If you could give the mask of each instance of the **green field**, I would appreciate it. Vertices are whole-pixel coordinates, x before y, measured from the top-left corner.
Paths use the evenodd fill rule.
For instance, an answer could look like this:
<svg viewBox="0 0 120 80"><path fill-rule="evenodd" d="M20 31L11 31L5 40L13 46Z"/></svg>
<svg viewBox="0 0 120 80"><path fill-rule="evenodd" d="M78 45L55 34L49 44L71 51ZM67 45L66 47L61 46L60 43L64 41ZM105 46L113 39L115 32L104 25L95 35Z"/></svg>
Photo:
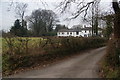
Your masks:
<svg viewBox="0 0 120 80"><path fill-rule="evenodd" d="M40 45L42 42L43 44L46 39L44 39L40 37L15 37L17 38L13 38L9 39L11 38L5 38L7 39L3 38L1 39L2 43L1 42L2 46L2 52L5 53L6 53L6 50L7 52L10 47L11 45L11 47L16 48L25 47L27 43L27 45L30 49L30 47L34 47Z"/></svg>

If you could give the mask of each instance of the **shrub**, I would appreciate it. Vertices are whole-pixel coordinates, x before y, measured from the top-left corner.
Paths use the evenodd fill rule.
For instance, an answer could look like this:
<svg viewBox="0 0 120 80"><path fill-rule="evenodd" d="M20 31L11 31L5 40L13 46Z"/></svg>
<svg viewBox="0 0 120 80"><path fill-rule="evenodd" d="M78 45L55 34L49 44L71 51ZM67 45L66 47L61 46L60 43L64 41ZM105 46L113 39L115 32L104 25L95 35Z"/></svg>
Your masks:
<svg viewBox="0 0 120 80"><path fill-rule="evenodd" d="M57 38L57 42L56 40L55 42L56 39L53 38L52 40L52 37L48 45L45 47L46 53L54 53L52 52L58 53L62 53L60 52L64 53L62 52L67 53L72 53L80 51L86 49L91 48L100 47L105 45L106 39L102 38L91 38L93 37L89 38L82 38L76 37L78 38L72 37L68 37L64 38Z"/></svg>

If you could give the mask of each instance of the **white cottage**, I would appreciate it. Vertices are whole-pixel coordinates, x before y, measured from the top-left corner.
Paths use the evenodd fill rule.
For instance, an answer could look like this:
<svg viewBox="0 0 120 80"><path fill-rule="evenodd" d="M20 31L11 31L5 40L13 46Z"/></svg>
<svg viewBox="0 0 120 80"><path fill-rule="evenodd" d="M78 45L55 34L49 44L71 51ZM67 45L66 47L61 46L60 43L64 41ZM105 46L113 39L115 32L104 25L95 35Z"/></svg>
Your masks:
<svg viewBox="0 0 120 80"><path fill-rule="evenodd" d="M57 32L57 36L60 37L66 37L70 36L75 37L88 37L92 36L92 27L83 27L85 28L80 28L76 29L78 28L74 29L62 29ZM99 34L103 32L101 31L100 29L98 32Z"/></svg>

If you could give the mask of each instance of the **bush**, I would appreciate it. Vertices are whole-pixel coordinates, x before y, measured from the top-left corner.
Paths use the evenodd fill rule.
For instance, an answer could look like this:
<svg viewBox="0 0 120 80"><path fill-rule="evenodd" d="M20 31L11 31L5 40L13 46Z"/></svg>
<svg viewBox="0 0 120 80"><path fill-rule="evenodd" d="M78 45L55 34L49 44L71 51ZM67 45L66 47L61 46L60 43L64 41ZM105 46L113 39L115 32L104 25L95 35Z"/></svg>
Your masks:
<svg viewBox="0 0 120 80"><path fill-rule="evenodd" d="M55 41L54 42L52 42L53 43L55 44L50 44L49 43L49 48L51 49L46 48L48 49L45 49L49 51L46 51L50 53L51 51L48 50L52 50L53 47L51 46L54 45L54 46L59 44L59 46L58 47L54 47L54 52L56 50L61 52L58 53L65 51L72 52L76 52L89 48L94 48L104 46L106 42L106 39L102 38L78 38L80 37L76 38L72 37L68 37L66 38L58 38L59 41L57 42L52 39L50 40L53 41ZM55 42L56 42L56 43L54 43Z"/></svg>

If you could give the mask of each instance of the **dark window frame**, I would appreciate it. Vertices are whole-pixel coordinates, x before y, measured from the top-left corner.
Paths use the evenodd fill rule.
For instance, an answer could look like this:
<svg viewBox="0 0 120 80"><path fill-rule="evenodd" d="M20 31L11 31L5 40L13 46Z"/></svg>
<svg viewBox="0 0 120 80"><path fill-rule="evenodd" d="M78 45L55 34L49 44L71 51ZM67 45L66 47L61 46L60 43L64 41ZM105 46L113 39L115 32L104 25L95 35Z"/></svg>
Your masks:
<svg viewBox="0 0 120 80"><path fill-rule="evenodd" d="M77 30L76 35L79 35L79 31L78 32Z"/></svg>

